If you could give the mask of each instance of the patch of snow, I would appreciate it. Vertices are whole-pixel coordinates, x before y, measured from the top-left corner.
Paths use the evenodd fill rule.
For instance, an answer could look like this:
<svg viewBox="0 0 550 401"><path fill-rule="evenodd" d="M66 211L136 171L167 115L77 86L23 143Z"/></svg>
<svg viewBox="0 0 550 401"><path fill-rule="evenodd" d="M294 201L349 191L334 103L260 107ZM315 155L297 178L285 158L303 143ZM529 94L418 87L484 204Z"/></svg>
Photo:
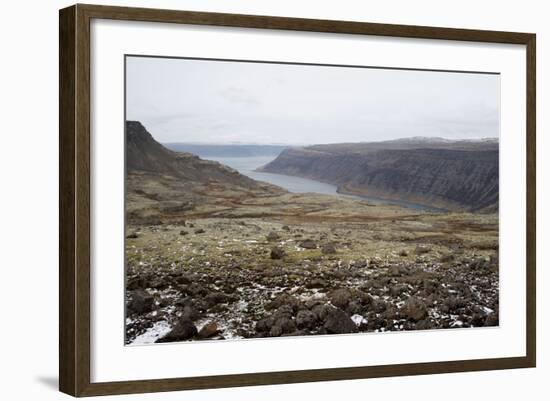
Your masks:
<svg viewBox="0 0 550 401"><path fill-rule="evenodd" d="M351 320L355 323L356 326L358 326L362 324L366 324L367 323L367 319L361 315L357 314L355 314L351 316Z"/></svg>
<svg viewBox="0 0 550 401"><path fill-rule="evenodd" d="M148 329L143 333L136 337L129 345L143 345L155 343L157 339L167 334L171 330L171 326L165 321L160 321L155 323L152 327Z"/></svg>
<svg viewBox="0 0 550 401"><path fill-rule="evenodd" d="M490 314L494 312L492 309L485 306L483 306L481 307L483 311L487 314Z"/></svg>

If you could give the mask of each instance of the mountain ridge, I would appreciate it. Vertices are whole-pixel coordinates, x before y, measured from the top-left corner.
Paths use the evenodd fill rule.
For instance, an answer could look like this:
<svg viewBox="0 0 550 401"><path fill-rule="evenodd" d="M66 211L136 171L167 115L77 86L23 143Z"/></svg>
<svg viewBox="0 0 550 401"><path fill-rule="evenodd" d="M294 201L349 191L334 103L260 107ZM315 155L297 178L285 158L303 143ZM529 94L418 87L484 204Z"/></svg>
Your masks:
<svg viewBox="0 0 550 401"><path fill-rule="evenodd" d="M298 176L312 179L336 185L340 193L360 195L414 202L444 209L493 212L498 210L498 142L476 143L469 141L455 141L451 143L431 142L427 144L385 142L387 143L337 144L287 148L276 159L259 169L261 171Z"/></svg>
<svg viewBox="0 0 550 401"><path fill-rule="evenodd" d="M256 181L239 173L235 170L215 161L205 160L191 153L177 152L170 150L158 143L139 121L126 121L126 218L133 223L144 223L159 224L164 221L174 221L209 205L214 209L226 209L242 199L254 197L266 197L286 193L283 189L270 184Z"/></svg>

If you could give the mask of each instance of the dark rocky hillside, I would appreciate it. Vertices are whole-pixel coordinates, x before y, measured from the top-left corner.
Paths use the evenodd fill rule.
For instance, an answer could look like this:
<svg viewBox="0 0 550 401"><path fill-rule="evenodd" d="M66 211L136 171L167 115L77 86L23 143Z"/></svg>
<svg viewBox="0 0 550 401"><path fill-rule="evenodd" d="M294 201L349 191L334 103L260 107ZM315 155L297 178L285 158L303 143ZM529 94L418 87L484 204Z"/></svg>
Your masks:
<svg viewBox="0 0 550 401"><path fill-rule="evenodd" d="M337 185L340 192L421 203L445 209L495 212L498 208L499 179L498 154L498 144L497 140L467 141L430 140L421 138L374 143L321 145L299 148L290 148L282 152L274 161L263 167L262 171L305 177Z"/></svg>
<svg viewBox="0 0 550 401"><path fill-rule="evenodd" d="M126 121L126 164L127 172L137 171L162 174L180 178L190 181L203 183L217 181L232 184L243 187L258 187L257 182L220 163L201 159L194 154L182 152L176 152L168 149L156 141L139 121Z"/></svg>
<svg viewBox="0 0 550 401"><path fill-rule="evenodd" d="M128 221L135 223L151 223L158 224L179 218L208 203L215 209L224 210L234 206L234 202L252 197L261 197L284 193L283 189L251 179L226 166L214 161L204 160L190 153L176 152L166 148L156 141L139 121L126 121L126 209Z"/></svg>

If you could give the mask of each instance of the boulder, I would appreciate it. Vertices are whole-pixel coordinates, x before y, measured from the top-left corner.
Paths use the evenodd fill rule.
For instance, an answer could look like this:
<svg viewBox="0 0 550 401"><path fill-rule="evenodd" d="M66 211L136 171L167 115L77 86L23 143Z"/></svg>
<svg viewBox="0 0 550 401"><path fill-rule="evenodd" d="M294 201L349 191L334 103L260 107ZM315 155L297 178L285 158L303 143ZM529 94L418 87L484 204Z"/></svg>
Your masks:
<svg viewBox="0 0 550 401"><path fill-rule="evenodd" d="M306 249L316 249L317 247L316 243L312 240L310 239L306 239L299 244L300 247Z"/></svg>
<svg viewBox="0 0 550 401"><path fill-rule="evenodd" d="M327 286L327 282L324 280L320 278L314 278L306 282L305 287L310 289L313 288L324 288Z"/></svg>
<svg viewBox="0 0 550 401"><path fill-rule="evenodd" d="M270 330L269 335L273 337L276 337L296 331L296 325L292 319L288 317L282 317L277 319L273 325L272 325Z"/></svg>
<svg viewBox="0 0 550 401"><path fill-rule="evenodd" d="M147 313L152 311L154 306L154 297L143 290L137 290L132 292L130 301L127 306L129 312L132 313L142 314Z"/></svg>
<svg viewBox="0 0 550 401"><path fill-rule="evenodd" d="M210 292L204 299L208 308L210 308L218 304L221 304L233 302L235 300L234 296L230 295L220 292Z"/></svg>
<svg viewBox="0 0 550 401"><path fill-rule="evenodd" d="M338 308L332 308L328 310L326 320L324 326L325 330L330 334L339 334L352 333L357 332L357 327L351 318L342 310Z"/></svg>
<svg viewBox="0 0 550 401"><path fill-rule="evenodd" d="M191 320L186 318L182 318L172 329L171 331L161 338L157 339L156 343L170 342L181 341L190 339L197 335L197 329Z"/></svg>
<svg viewBox="0 0 550 401"><path fill-rule="evenodd" d="M202 314L201 314L199 310L192 306L184 306L182 313L182 317L188 319L192 321L194 321L200 318Z"/></svg>
<svg viewBox="0 0 550 401"><path fill-rule="evenodd" d="M266 237L267 240L271 242L277 241L281 238L280 237L278 234L273 231L271 231Z"/></svg>
<svg viewBox="0 0 550 401"><path fill-rule="evenodd" d="M351 300L351 294L349 290L344 288L345 289L338 289L334 291L329 294L329 299L333 305L339 308L344 309L345 309Z"/></svg>
<svg viewBox="0 0 550 401"><path fill-rule="evenodd" d="M298 312L296 316L296 326L300 329L313 329L315 326L317 321L317 317L315 313L309 310L304 309L299 311Z"/></svg>
<svg viewBox="0 0 550 401"><path fill-rule="evenodd" d="M435 328L435 325L428 319L424 319L419 321L416 323L415 329L420 330L426 330Z"/></svg>
<svg viewBox="0 0 550 401"><path fill-rule="evenodd" d="M429 253L431 250L432 249L424 245L418 245L415 250L415 253L418 255Z"/></svg>
<svg viewBox="0 0 550 401"><path fill-rule="evenodd" d="M174 280L179 284L190 284L191 282L190 278L188 276L184 275L180 275Z"/></svg>
<svg viewBox="0 0 550 401"><path fill-rule="evenodd" d="M389 275L396 277L397 277L409 274L409 270L407 268L407 267L399 265L392 265L388 270Z"/></svg>
<svg viewBox="0 0 550 401"><path fill-rule="evenodd" d="M198 333L199 338L209 338L214 336L218 334L219 330L218 326L216 322L209 322L202 327Z"/></svg>
<svg viewBox="0 0 550 401"><path fill-rule="evenodd" d="M333 243L327 243L322 246L321 250L323 254L335 254L336 252L336 248Z"/></svg>
<svg viewBox="0 0 550 401"><path fill-rule="evenodd" d="M287 294L281 294L265 305L265 310L276 310L279 312L292 313L298 310L301 304L299 299L291 295Z"/></svg>
<svg viewBox="0 0 550 401"><path fill-rule="evenodd" d="M315 315L317 319L324 322L328 316L328 312L332 309L330 306L326 305L321 305L319 304L314 306L311 310Z"/></svg>
<svg viewBox="0 0 550 401"><path fill-rule="evenodd" d="M403 316L409 320L414 321L419 321L425 319L428 315L427 307L424 302L419 299L415 297L411 296L405 302L403 306L400 311Z"/></svg>
<svg viewBox="0 0 550 401"><path fill-rule="evenodd" d="M280 259L281 259L286 256L286 253L282 248L278 247L273 247L271 250L270 254L270 258L275 260Z"/></svg>
<svg viewBox="0 0 550 401"><path fill-rule="evenodd" d="M390 287L390 295L394 297L400 296L402 294L407 291L408 291L408 286L404 284L397 284Z"/></svg>

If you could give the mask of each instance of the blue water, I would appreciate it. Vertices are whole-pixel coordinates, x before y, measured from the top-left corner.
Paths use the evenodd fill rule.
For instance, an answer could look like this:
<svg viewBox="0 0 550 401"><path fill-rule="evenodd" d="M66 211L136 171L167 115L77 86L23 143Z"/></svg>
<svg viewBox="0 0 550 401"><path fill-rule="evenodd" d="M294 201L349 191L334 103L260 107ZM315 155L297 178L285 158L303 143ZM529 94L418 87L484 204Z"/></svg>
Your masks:
<svg viewBox="0 0 550 401"><path fill-rule="evenodd" d="M305 193L309 192L333 195L361 200L366 200L374 203L398 205L418 210L437 211L443 211L443 209L434 208L429 206L404 201L390 200L364 196L339 194L335 185L324 183L310 179L280 174L261 172L255 171L257 168L267 164L275 158L274 156L254 156L250 157L202 157L205 159L216 161L228 166L253 179L269 183L283 188L293 193Z"/></svg>

